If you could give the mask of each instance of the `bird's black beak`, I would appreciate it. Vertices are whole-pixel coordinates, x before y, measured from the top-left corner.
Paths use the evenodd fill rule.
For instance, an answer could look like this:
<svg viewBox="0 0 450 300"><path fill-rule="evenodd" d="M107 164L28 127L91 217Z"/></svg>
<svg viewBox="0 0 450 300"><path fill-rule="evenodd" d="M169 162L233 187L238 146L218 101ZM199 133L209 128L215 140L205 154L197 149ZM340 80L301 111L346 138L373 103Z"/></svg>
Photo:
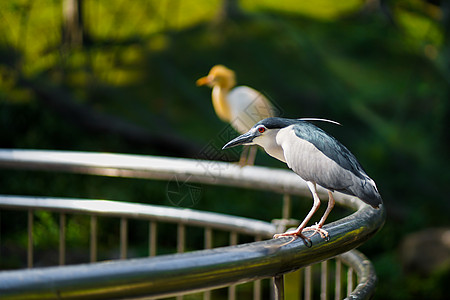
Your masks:
<svg viewBox="0 0 450 300"><path fill-rule="evenodd" d="M227 143L227 144L223 146L222 150L240 145L244 145L252 143L252 142L255 137L254 133L251 131L241 135Z"/></svg>

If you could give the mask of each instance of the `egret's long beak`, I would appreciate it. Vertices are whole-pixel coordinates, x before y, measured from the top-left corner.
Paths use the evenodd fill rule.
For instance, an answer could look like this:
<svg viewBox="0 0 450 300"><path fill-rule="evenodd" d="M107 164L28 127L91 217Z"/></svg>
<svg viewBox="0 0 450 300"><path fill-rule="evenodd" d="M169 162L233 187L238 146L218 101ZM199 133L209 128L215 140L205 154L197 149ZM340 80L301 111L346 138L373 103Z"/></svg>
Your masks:
<svg viewBox="0 0 450 300"><path fill-rule="evenodd" d="M255 134L251 131L241 135L227 143L227 144L223 146L222 150L240 145L244 145L249 144L252 142L255 137Z"/></svg>
<svg viewBox="0 0 450 300"><path fill-rule="evenodd" d="M209 76L202 77L197 80L196 83L197 86L210 85L212 83L213 79L213 77L208 75Z"/></svg>

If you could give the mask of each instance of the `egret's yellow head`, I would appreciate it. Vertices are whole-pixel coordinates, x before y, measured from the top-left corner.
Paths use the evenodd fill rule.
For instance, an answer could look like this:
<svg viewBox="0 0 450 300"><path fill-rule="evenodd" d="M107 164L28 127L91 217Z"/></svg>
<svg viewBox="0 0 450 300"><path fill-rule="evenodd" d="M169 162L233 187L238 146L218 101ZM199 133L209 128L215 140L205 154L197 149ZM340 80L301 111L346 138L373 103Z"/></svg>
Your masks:
<svg viewBox="0 0 450 300"><path fill-rule="evenodd" d="M207 85L211 87L218 85L222 88L230 89L236 85L235 72L222 65L216 65L212 67L208 75L197 80L196 83L198 86Z"/></svg>

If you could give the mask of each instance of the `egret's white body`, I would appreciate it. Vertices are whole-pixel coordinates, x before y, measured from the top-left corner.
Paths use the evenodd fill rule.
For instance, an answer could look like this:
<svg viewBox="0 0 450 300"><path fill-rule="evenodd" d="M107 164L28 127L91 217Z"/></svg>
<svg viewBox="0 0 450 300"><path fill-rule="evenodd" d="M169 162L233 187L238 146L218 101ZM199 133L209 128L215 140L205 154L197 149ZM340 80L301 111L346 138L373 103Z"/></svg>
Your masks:
<svg viewBox="0 0 450 300"><path fill-rule="evenodd" d="M197 80L197 85L207 85L212 87L212 101L214 110L220 119L228 123L238 132L242 134L248 131L257 122L263 119L274 116L275 112L271 103L264 95L252 88L247 86L239 86L235 87L236 84L235 75L233 71L221 65L216 65L210 71L208 75ZM241 157L241 163L253 164L255 156L256 149L253 146L245 163L246 150Z"/></svg>
<svg viewBox="0 0 450 300"><path fill-rule="evenodd" d="M236 131L242 134L246 132L257 122L261 120L274 115L272 106L265 96L257 91L247 86L238 86L229 91L226 95L223 96L230 110L229 118L226 119ZM221 99L221 93L224 93L218 85L213 88L212 97L214 99Z"/></svg>

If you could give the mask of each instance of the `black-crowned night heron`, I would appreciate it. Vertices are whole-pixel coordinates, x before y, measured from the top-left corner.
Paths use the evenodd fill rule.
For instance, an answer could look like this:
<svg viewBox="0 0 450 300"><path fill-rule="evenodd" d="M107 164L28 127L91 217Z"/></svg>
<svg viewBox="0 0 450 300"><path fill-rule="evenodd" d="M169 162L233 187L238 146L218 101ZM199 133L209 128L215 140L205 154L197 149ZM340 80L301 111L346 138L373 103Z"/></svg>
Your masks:
<svg viewBox="0 0 450 300"><path fill-rule="evenodd" d="M197 80L197 86L207 85L212 87L212 99L213 107L218 117L222 120L231 124L234 129L241 134L247 132L257 122L263 119L274 116L274 108L267 98L257 91L247 86L241 86L235 87L236 83L235 72L222 65L215 65L210 71L208 75ZM248 164L251 165L254 163L257 147L245 147L240 160L240 165Z"/></svg>
<svg viewBox="0 0 450 300"><path fill-rule="evenodd" d="M257 123L246 133L228 142L223 148L224 149L240 145L260 145L271 156L286 163L297 174L306 181L314 200L314 205L306 217L296 230L276 235L273 237L298 236L308 239L317 232L324 238L328 238L328 232L321 228L334 205L333 191L355 196L375 208L382 204L382 200L375 183L366 173L355 157L349 150L333 137L314 125L303 119L267 118ZM316 184L321 186L328 190L329 200L327 208L319 223L310 227L305 227L320 205L320 200L317 193ZM303 235L302 231L315 231L308 237Z"/></svg>

